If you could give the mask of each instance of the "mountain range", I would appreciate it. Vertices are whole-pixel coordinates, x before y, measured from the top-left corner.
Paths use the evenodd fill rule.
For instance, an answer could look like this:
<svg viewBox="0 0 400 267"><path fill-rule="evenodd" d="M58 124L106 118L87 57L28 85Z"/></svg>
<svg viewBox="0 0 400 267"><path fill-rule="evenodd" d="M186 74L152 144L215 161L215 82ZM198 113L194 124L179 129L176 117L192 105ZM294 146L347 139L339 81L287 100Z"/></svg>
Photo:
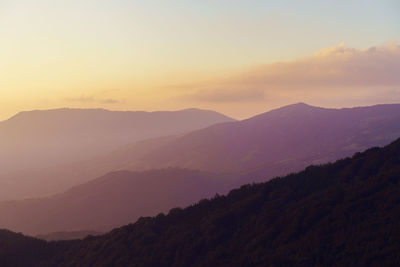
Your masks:
<svg viewBox="0 0 400 267"><path fill-rule="evenodd" d="M253 182L267 181L275 176L284 175L297 171L311 164L321 164L351 155L368 147L387 144L395 136L400 136L400 105L385 105L348 109L328 109L313 107L301 103L277 109L244 121L223 123L181 135L153 139L126 146L106 155L84 162L67 165L59 169L53 169L48 179L73 179L73 175L66 174L76 173L76 183L86 181L63 193L48 197L4 202L0 202L0 227L33 235L64 231L83 231L90 230L103 231L132 222L141 216L155 215L175 206L185 206L205 197L226 193L229 189ZM40 173L31 177L34 182L44 181L36 178Z"/></svg>
<svg viewBox="0 0 400 267"><path fill-rule="evenodd" d="M56 166L11 174L6 177L1 196L3 200L47 196L64 191L70 187L92 180L109 172L124 170L137 171L166 168L178 168L195 169L204 171L241 174L243 183L264 181L278 175L284 175L291 172L300 170L311 164L320 164L336 160L373 146L381 146L387 144L400 135L400 104L338 109L330 109L310 106L303 103L298 103L267 112L245 120L220 123L201 129L182 134L149 139L122 146L108 153L104 153L86 160L56 165Z"/></svg>

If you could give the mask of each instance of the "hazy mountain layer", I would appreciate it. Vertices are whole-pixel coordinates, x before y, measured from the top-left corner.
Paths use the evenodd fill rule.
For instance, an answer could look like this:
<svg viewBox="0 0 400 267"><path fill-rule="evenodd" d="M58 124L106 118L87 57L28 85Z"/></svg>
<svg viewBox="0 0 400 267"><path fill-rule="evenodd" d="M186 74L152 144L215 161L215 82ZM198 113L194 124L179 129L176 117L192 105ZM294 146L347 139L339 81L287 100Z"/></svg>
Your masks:
<svg viewBox="0 0 400 267"><path fill-rule="evenodd" d="M0 122L0 200L48 195L60 192L72 186L105 174L111 169L103 170L102 165L97 165L94 172L95 176L88 175L80 169L77 175L74 167L70 168L71 163L88 159L144 139L179 134L219 123L233 120L217 112L194 109L170 112L128 112L98 110L60 109L55 110L23 112L6 121ZM55 165L61 165L54 168Z"/></svg>
<svg viewBox="0 0 400 267"><path fill-rule="evenodd" d="M243 121L220 124L186 134L143 141L138 143L124 146L116 150L85 161L78 161L49 168L21 172L3 177L3 184L0 188L0 200L47 196L60 192L75 185L94 179L111 171L126 170L146 170L156 168L176 167L205 170L215 172L242 172L243 176L243 183L263 180L294 171L298 171L310 164L332 161L372 146L384 145L400 135L400 105L383 105L346 109L327 109L314 107L303 104L295 104L271 111Z"/></svg>
<svg viewBox="0 0 400 267"><path fill-rule="evenodd" d="M231 175L218 176L209 172L174 169L130 173L126 171L117 171L58 195L50 197L0 203L0 226L14 230L36 235L60 231L105 230L136 220L139 216L152 215L175 206L183 206L193 203L201 198L224 192L233 187L256 181L266 181L273 175L286 174L308 164L332 160L369 144L386 143L390 136L400 131L399 105L387 105L352 109L336 110L316 108L302 104L298 104L278 109L242 122L220 124L179 137L168 137L144 141L90 161L64 166L64 177L56 175L61 169L51 170L43 178L39 174L28 176L36 186L48 185L51 178L72 183L82 181L81 177L91 178L95 174L105 173L109 170L132 168L132 162L139 163L146 159L151 163L157 162L161 167L169 167L157 160L164 159L170 162L180 158L182 166L218 170L217 166L213 166L213 160L221 161L221 171L225 168L224 162L232 165ZM197 153L183 155L190 152L184 149L197 143L202 144ZM258 156L247 157L248 161L245 165L240 157L258 148ZM230 140L220 137L220 132L228 136L229 131L235 138ZM208 158L200 156L208 150L210 154ZM228 142L237 149L229 150ZM245 145L233 141L241 139ZM200 165L209 162L210 166ZM226 144L221 148L219 142ZM284 134L289 130L291 135ZM214 145L209 146L207 141ZM271 139L267 136L277 137ZM328 124L327 120L334 123Z"/></svg>
<svg viewBox="0 0 400 267"><path fill-rule="evenodd" d="M275 176L297 171L311 164L318 164L336 160L372 146L386 145L400 134L400 105L381 105L366 107L343 109L329 109L314 107L300 103L271 111L243 121L223 123L182 135L158 138L124 146L112 152L87 160L34 171L23 172L7 177L14 182L7 186L1 187L5 192L0 195L4 199L50 195L72 186L94 179L111 171L126 170L137 171L173 167L196 169L217 172L230 172L243 174L243 183L266 180Z"/></svg>
<svg viewBox="0 0 400 267"><path fill-rule="evenodd" d="M0 172L34 168L83 159L109 151L123 145L130 144L140 140L182 133L206 127L216 123L232 121L232 119L216 112L194 109L170 112L116 111L110 111L99 109L59 109L55 110L22 112L6 121L0 122Z"/></svg>

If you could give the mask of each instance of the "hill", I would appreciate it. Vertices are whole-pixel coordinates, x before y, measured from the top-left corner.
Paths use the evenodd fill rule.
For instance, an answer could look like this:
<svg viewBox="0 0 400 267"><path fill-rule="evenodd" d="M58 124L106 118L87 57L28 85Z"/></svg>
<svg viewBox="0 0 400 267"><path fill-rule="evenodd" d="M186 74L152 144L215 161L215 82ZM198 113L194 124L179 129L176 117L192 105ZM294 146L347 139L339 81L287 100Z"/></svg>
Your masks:
<svg viewBox="0 0 400 267"><path fill-rule="evenodd" d="M398 229L400 222L400 139L383 148L372 148L339 161L321 166L310 166L301 172L260 184L247 185L232 191L226 196L217 196L210 200L203 200L184 209L174 208L166 215L160 214L155 217L140 218L136 223L116 229L103 236L87 238L81 241L60 242L50 243L51 252L39 246L38 251L47 255L47 260L30 261L41 266L291 266L396 266L400 264L400 233ZM21 256L16 256L15 249L2 254L10 262L19 260ZM4 251L9 241L1 243ZM29 242L30 238L25 238L25 243ZM62 249L56 247L63 245Z"/></svg>
<svg viewBox="0 0 400 267"><path fill-rule="evenodd" d="M81 183L95 177L77 179L78 181L69 178L61 179L54 179L61 176L46 171L57 165L68 165L73 162L80 162L141 140L171 135L181 134L218 123L234 120L216 112L194 109L168 112L118 111L111 111L99 109L58 109L53 110L22 112L6 121L0 122L0 195L2 199L11 199L42 196L61 192L77 183ZM64 174L65 168L57 174L68 175L68 171ZM111 171L107 170L96 177Z"/></svg>

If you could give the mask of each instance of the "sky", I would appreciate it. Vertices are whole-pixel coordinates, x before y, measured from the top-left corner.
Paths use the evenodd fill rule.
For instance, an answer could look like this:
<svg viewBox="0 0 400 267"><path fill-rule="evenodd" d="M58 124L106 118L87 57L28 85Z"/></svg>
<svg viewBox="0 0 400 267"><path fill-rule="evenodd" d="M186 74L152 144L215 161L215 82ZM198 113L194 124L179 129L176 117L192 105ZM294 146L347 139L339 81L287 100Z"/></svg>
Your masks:
<svg viewBox="0 0 400 267"><path fill-rule="evenodd" d="M175 110L194 107L215 110L236 118L242 119L282 105L299 102L328 107L345 107L383 103L400 103L400 4L399 0L390 0L272 1L254 0L158 0L115 0L111 1L93 0L0 0L0 120L7 119L21 110L48 109L65 107L78 108L104 108L114 110Z"/></svg>

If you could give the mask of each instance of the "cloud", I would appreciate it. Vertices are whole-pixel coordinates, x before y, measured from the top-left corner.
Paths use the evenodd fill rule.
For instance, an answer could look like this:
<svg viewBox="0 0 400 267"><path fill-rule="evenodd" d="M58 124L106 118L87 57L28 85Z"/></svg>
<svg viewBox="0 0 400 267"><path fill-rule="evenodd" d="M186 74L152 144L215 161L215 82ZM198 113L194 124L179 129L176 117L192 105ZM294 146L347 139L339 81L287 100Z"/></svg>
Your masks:
<svg viewBox="0 0 400 267"><path fill-rule="evenodd" d="M264 99L264 91L257 89L248 90L235 88L231 89L224 88L216 88L202 89L198 90L193 93L184 96L185 99L192 100L208 102L242 102L255 101L259 101Z"/></svg>
<svg viewBox="0 0 400 267"><path fill-rule="evenodd" d="M89 103L96 102L94 97L92 96L88 96L82 95L78 97L65 98L66 101L71 102L85 103Z"/></svg>
<svg viewBox="0 0 400 267"><path fill-rule="evenodd" d="M110 98L98 98L92 95L88 96L84 95L82 95L78 97L72 97L63 99L67 101L68 102L75 103L90 104L88 103L107 104L115 104L120 103L120 101L116 99Z"/></svg>
<svg viewBox="0 0 400 267"><path fill-rule="evenodd" d="M120 102L120 101L115 99L109 98L105 99L98 100L102 103L107 104L116 104Z"/></svg>
<svg viewBox="0 0 400 267"><path fill-rule="evenodd" d="M400 102L398 91L400 87L400 47L395 40L383 45L366 49L358 49L346 47L344 43L320 50L311 56L292 61L264 65L235 75L227 79L221 79L216 81L195 85L189 88L189 93L184 94L183 98L193 101L206 102L220 101L231 102L251 102L263 100L269 101L290 99L304 101L311 101L329 97L333 101L355 101L360 98L371 100L375 98L388 101L395 96Z"/></svg>

